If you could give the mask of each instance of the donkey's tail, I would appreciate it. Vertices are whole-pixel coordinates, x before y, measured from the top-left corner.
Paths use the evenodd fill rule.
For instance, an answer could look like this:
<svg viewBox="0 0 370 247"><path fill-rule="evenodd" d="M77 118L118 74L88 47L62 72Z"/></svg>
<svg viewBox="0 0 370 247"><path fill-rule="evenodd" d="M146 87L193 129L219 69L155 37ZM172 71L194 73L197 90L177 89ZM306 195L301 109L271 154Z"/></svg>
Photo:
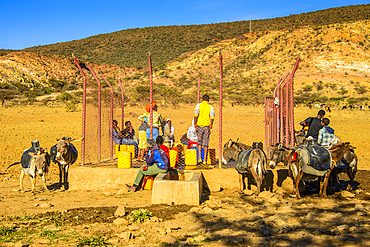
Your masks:
<svg viewBox="0 0 370 247"><path fill-rule="evenodd" d="M18 161L14 163L9 166L5 169L5 171L9 169L11 167L17 164L20 164L22 162Z"/></svg>

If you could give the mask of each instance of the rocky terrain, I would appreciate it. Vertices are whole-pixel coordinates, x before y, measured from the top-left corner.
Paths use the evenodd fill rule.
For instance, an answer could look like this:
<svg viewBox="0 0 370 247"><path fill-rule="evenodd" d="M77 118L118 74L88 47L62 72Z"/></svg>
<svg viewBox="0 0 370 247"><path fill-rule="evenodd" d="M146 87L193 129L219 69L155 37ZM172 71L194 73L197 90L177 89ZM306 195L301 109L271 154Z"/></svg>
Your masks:
<svg viewBox="0 0 370 247"><path fill-rule="evenodd" d="M370 236L368 230L370 223L369 187L361 182L369 179L369 172L360 171L358 175L358 189L354 192L343 191L330 195L328 199L319 198L316 193L317 185L313 182L310 189L300 201L281 190L272 192L264 191L258 196L254 195L255 187L241 195L234 191L228 190L213 192L198 206L174 205L150 205L151 191L142 191L135 193L127 193L125 189L102 191L66 191L58 189L55 185L49 186L50 192L43 191L39 183L35 194L18 192L18 181L2 177L0 184L0 203L1 207L0 246L73 246L230 246L365 246L370 244Z"/></svg>

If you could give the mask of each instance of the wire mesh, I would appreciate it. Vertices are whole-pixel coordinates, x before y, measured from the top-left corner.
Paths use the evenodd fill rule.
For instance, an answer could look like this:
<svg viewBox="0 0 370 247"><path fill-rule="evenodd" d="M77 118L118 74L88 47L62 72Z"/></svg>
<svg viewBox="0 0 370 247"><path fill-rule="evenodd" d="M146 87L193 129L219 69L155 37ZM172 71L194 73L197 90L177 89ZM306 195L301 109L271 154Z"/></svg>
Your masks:
<svg viewBox="0 0 370 247"><path fill-rule="evenodd" d="M149 103L151 98L155 101L163 121L170 119L175 130L175 145L181 142L180 138L186 134L194 116L194 109L199 99L205 94L209 93L204 86L207 82L198 77L193 86L199 89L193 92L193 98L187 100L187 104L177 102L172 99L170 94L164 95L157 89L163 86L160 82L152 82L152 77L150 81L154 90L152 95L148 93L146 97L136 97L128 102L123 101L125 85L118 80L110 78L108 84L112 84L113 94L106 82L102 84L99 91L100 80L96 78L88 83L86 92L85 163L96 163L112 158L116 145L112 145L111 128L112 117L121 124L120 129L124 130L124 121L130 121L138 138L138 129L141 123L137 118L145 112L145 106ZM293 99L292 76L285 81L280 80L275 91L279 100L279 106L275 105L274 98L265 98L265 104L259 102L253 106L246 105L241 102L236 103L221 99L222 91L227 89L222 82L222 66L220 72L220 94L210 94L210 102L216 113L208 147L215 150L216 160L219 160L223 145L231 139L251 146L253 142L264 142L265 148L281 141L287 146L294 145ZM160 131L160 135L164 135L163 122ZM110 107L113 103L113 113ZM220 65L222 60L220 56Z"/></svg>

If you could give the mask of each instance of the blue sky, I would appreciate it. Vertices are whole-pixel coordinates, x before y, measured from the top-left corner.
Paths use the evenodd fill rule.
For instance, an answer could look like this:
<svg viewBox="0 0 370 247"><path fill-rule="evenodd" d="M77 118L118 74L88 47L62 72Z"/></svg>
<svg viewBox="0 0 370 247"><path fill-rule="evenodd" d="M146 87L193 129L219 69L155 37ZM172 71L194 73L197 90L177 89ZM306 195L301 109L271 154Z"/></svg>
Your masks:
<svg viewBox="0 0 370 247"><path fill-rule="evenodd" d="M0 49L21 49L34 46L51 44L85 38L91 36L133 28L142 27L178 25L205 24L255 19L262 19L286 16L328 8L369 3L369 1L351 0L332 0L328 1L324 0L299 1L285 0L276 1L272 0L249 1L243 0L201 0L173 1L163 0L159 1L135 0L130 1L108 0L102 1L92 0L88 1L66 0L56 1L0 0Z"/></svg>

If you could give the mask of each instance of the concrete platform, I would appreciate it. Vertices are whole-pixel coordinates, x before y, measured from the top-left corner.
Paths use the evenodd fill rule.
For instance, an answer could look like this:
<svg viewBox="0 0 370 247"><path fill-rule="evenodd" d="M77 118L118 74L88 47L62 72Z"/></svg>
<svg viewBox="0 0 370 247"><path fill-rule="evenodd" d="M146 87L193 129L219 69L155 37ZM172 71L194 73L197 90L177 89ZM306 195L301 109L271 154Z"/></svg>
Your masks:
<svg viewBox="0 0 370 247"><path fill-rule="evenodd" d="M175 172L169 172L165 174L158 174L154 181L152 195L152 204L170 204L174 203L176 205L184 204L189 205L200 205L203 189L203 177L201 171L186 171L184 174L179 176L179 174Z"/></svg>
<svg viewBox="0 0 370 247"><path fill-rule="evenodd" d="M71 167L69 173L69 190L96 190L119 189L124 189L126 184L133 184L138 170L138 168L122 169L117 168L116 163L103 166L75 167ZM183 170L186 172L200 172L203 176L204 180L203 181L204 186L209 188L211 192L220 190L221 189L239 189L239 175L234 168L222 169L215 168L213 169L191 170ZM266 177L266 183L263 189L273 191L279 188L281 188L289 192L293 187L291 180L287 178L288 174L287 170L285 166L281 166L271 171L270 169ZM245 181L247 188L255 185L250 176L249 176L248 182Z"/></svg>

